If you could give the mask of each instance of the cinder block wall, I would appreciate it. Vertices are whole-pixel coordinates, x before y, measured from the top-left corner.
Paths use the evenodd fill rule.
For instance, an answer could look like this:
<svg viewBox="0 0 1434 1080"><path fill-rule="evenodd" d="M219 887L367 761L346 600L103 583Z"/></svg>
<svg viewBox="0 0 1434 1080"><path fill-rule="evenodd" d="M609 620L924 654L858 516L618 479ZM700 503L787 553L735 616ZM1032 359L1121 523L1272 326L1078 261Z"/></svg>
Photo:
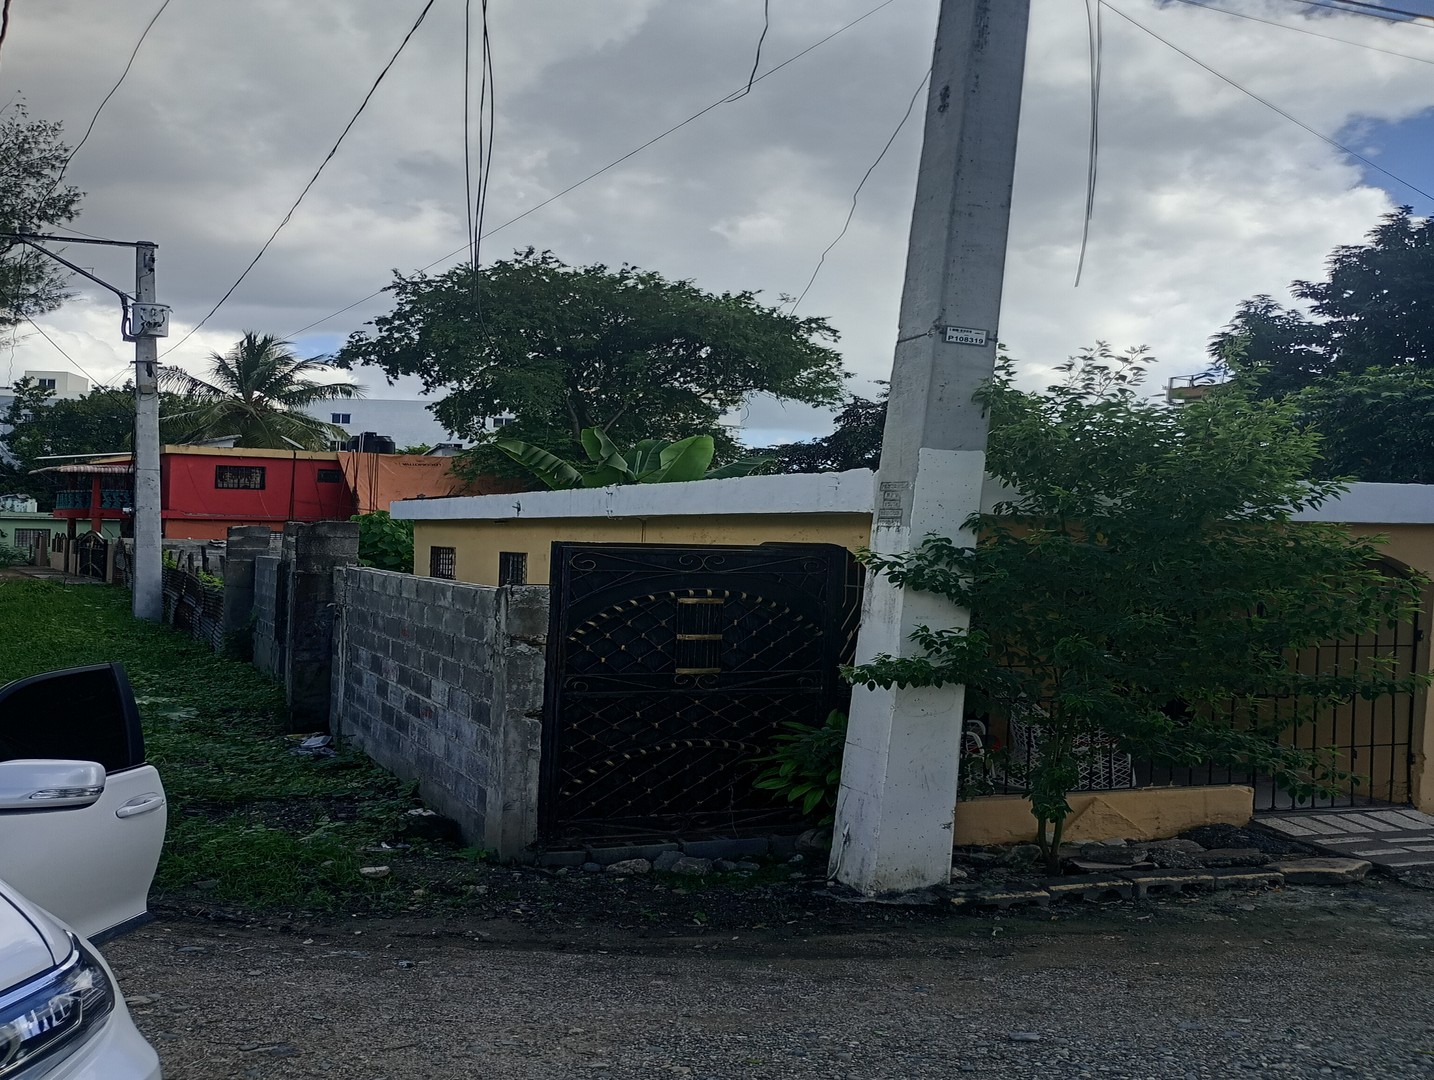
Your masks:
<svg viewBox="0 0 1434 1080"><path fill-rule="evenodd" d="M417 780L424 803L459 822L468 843L496 851L501 858L520 858L537 836L538 771L549 590L542 586L491 587L350 567L335 571L336 627L331 730L358 745L378 763L405 779Z"/></svg>
<svg viewBox="0 0 1434 1080"><path fill-rule="evenodd" d="M260 670L275 678L281 677L284 667L283 644L279 639L277 621L279 602L278 594L281 566L281 559L276 556L260 556L254 560L254 596L253 663Z"/></svg>

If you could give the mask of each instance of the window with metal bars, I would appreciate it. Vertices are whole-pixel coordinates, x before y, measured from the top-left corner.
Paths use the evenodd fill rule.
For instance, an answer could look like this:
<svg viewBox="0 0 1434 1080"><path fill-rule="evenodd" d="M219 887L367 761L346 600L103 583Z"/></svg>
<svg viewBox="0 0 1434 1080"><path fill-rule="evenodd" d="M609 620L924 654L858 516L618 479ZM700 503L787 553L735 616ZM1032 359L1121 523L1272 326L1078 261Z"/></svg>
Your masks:
<svg viewBox="0 0 1434 1080"><path fill-rule="evenodd" d="M215 489L230 489L261 490L265 489L266 468L258 466L217 465L215 475Z"/></svg>
<svg viewBox="0 0 1434 1080"><path fill-rule="evenodd" d="M456 549L452 547L431 546L429 573L432 578L456 579Z"/></svg>
<svg viewBox="0 0 1434 1080"><path fill-rule="evenodd" d="M499 586L508 585L521 585L527 583L527 552L500 552L498 582Z"/></svg>
<svg viewBox="0 0 1434 1080"><path fill-rule="evenodd" d="M317 469L317 483L339 483L342 478L341 470L336 469Z"/></svg>

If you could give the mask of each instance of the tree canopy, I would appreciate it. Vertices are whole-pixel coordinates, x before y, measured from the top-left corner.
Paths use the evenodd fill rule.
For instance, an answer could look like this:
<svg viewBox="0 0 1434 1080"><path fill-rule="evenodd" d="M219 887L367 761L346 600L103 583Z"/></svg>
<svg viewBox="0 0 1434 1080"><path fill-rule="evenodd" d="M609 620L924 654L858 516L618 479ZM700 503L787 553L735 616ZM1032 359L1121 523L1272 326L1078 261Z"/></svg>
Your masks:
<svg viewBox="0 0 1434 1080"><path fill-rule="evenodd" d="M76 188L59 182L70 150L60 139L62 126L59 122L31 121L22 102L10 105L0 120L0 233L37 232L76 219L83 193ZM68 296L65 287L68 276L61 266L34 249L11 239L0 238L0 327L9 326L58 307Z"/></svg>
<svg viewBox="0 0 1434 1080"><path fill-rule="evenodd" d="M175 441L192 442L236 436L235 446L257 448L322 450L333 440L346 437L346 431L303 412L304 407L327 401L364 396L362 387L352 382L320 382L311 377L327 369L327 365L319 360L299 358L288 349L289 343L272 336L248 332L226 353L211 353L209 378L204 380L173 367L163 372L163 384L180 395L184 405L172 415L170 429Z"/></svg>
<svg viewBox="0 0 1434 1080"><path fill-rule="evenodd" d="M1027 757L1012 757L1007 772L1032 798L1042 844L1054 852L1083 757L1113 750L1170 765L1220 765L1263 772L1292 792L1310 794L1346 779L1353 763L1325 750L1294 749L1278 738L1291 724L1308 724L1324 706L1407 687L1370 649L1341 670L1301 671L1288 658L1302 647L1363 635L1405 619L1418 605L1421 580L1384 568L1375 542L1353 538L1339 525L1291 520L1339 492L1336 483L1306 481L1318 439L1298 426L1294 405L1255 399L1235 385L1178 408L1141 396L1145 357L1138 351L1118 358L1102 345L1065 366L1066 380L1039 394L1019 391L1007 360L979 396L992 418L987 469L1015 492L1009 500L968 522L978 541L931 536L911 555L869 555L869 565L903 587L941 594L970 611L970 628L922 627L914 634L918 656L880 657L853 672L856 681L876 685L966 685L968 713L1025 718L1034 738ZM1287 701L1277 717L1264 703L1275 696Z"/></svg>
<svg viewBox="0 0 1434 1080"><path fill-rule="evenodd" d="M844 375L839 355L826 344L838 336L824 318L800 318L761 303L754 292L712 293L637 267L569 266L551 253L528 250L474 271L465 265L436 276L394 274L394 311L373 321L373 332L355 332L335 359L341 365L374 364L391 377L418 376L426 393L443 394L432 409L447 429L474 441L485 441L484 419L505 414L515 418L501 433L571 459L582 454L581 431L594 427L624 446L648 438L678 440L695 435L713 435L721 458L736 446L719 424L723 415L757 391L818 405L839 402Z"/></svg>
<svg viewBox="0 0 1434 1080"><path fill-rule="evenodd" d="M1434 374L1434 219L1417 219L1408 206L1386 215L1364 244L1338 247L1330 256L1325 281L1294 281L1290 291L1305 307L1285 307L1266 294L1243 302L1229 325L1212 339L1210 350L1255 397L1278 399L1291 397L1301 410L1302 422L1324 435L1325 442L1312 468L1319 477L1350 476L1369 481L1428 482L1434 477L1434 441L1422 436L1430 429L1427 411Z"/></svg>
<svg viewBox="0 0 1434 1080"><path fill-rule="evenodd" d="M886 396L885 391L877 401L851 394L835 418L834 429L831 434L810 441L781 444L754 451L757 455L775 458L774 471L790 473L838 472L856 469L875 469L879 466L886 416Z"/></svg>

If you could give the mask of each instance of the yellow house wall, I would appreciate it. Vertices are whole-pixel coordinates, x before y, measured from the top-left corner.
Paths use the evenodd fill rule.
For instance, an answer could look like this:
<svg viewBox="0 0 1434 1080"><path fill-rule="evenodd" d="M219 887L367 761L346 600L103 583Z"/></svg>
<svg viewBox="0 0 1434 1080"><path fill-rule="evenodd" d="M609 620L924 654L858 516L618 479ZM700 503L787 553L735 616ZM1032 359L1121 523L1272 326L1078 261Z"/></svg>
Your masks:
<svg viewBox="0 0 1434 1080"><path fill-rule="evenodd" d="M526 552L529 584L545 584L549 582L550 546L553 541L738 545L771 542L838 544L854 550L869 543L870 515L863 513L763 514L630 518L544 518L502 520L415 521L415 572L422 576L428 573L430 546L455 548L457 580L496 586L500 552ZM1434 814L1434 695L1424 691L1416 695L1409 800L1418 808ZM1386 554L1400 563L1434 577L1434 524L1360 524L1347 526L1352 535L1387 537ZM1388 742L1387 728L1394 722L1390 707L1379 705L1361 722L1356 742ZM1434 637L1427 624L1434 620L1433 588L1425 596L1425 638L1420 642L1419 671L1434 670ZM1184 791L1207 792L1226 789L1155 789L1127 796L1141 802L1167 803ZM997 811L970 807L997 805L990 800L961 804L970 830L990 829L977 823ZM1387 773L1388 762L1357 763L1355 771ZM1209 820L1224 820L1241 812L1222 803ZM1014 830L1015 824L991 826L997 832Z"/></svg>
<svg viewBox="0 0 1434 1080"><path fill-rule="evenodd" d="M548 584L552 542L750 545L772 542L837 544L853 550L870 542L870 517L866 514L727 515L609 519L561 518L495 521L473 520L415 521L415 573L427 576L431 547L454 547L456 579L483 585L498 585L499 552L526 552L529 584Z"/></svg>
<svg viewBox="0 0 1434 1080"><path fill-rule="evenodd" d="M1249 786L1233 785L1189 788L1169 787L1074 793L1067 797L1073 811L1066 821L1064 837L1071 841L1094 841L1117 838L1148 840L1168 838L1205 823L1243 826L1252 819L1253 791ZM958 845L993 845L1030 842L1037 828L1029 800L1018 796L991 796L960 802L955 811L954 842Z"/></svg>

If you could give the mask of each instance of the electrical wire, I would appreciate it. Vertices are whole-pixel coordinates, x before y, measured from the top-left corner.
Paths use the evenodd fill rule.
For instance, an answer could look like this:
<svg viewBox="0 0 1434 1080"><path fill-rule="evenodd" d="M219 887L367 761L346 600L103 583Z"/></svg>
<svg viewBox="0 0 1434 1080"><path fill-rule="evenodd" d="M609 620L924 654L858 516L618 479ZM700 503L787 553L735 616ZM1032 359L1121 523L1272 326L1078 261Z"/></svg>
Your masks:
<svg viewBox="0 0 1434 1080"><path fill-rule="evenodd" d="M491 41L488 14L488 0L480 0L481 33L480 84L478 146L480 170L473 237L472 265L476 284L478 267L481 261L481 246L492 167L494 132L496 124L496 91L494 85Z"/></svg>
<svg viewBox="0 0 1434 1080"><path fill-rule="evenodd" d="M98 105L83 135L65 159L58 173L48 189L46 199L60 186L72 161L86 143L105 107L126 79L142 46L154 25L170 4L171 0L164 0L146 25L134 47L122 72L114 84Z"/></svg>
<svg viewBox="0 0 1434 1080"><path fill-rule="evenodd" d="M78 370L88 378L94 388L105 384L98 380L53 339L45 330L28 315L21 316L57 351Z"/></svg>
<svg viewBox="0 0 1434 1080"><path fill-rule="evenodd" d="M764 24L756 46L754 62L746 85L742 90L730 97L728 101L735 101L750 94L760 65L762 47L770 27L770 0L763 0L763 14Z"/></svg>
<svg viewBox="0 0 1434 1080"><path fill-rule="evenodd" d="M3 6L0 6L0 49L2 49L9 30L12 0L3 0Z"/></svg>
<svg viewBox="0 0 1434 1080"><path fill-rule="evenodd" d="M1168 40L1105 0L1097 0L1100 4L1224 82L1264 105L1284 118L1332 147L1372 168L1426 199L1434 200L1434 195L1413 184L1370 159L1302 121L1280 107L1217 70Z"/></svg>
<svg viewBox="0 0 1434 1080"><path fill-rule="evenodd" d="M475 232L475 216L472 186L472 158L470 145L471 129L470 115L471 89L471 0L464 0L464 33L462 90L463 96L463 138L465 206L470 252L470 262L476 267L476 254L473 243ZM476 273L473 285L476 293Z"/></svg>
<svg viewBox="0 0 1434 1080"><path fill-rule="evenodd" d="M1307 28L1225 8L1217 7L1199 0L1177 0L1188 6L1229 16L1244 19L1330 41L1338 42L1391 56L1399 57L1427 64L1434 64L1434 59L1416 56L1336 36L1316 32Z"/></svg>
<svg viewBox="0 0 1434 1080"><path fill-rule="evenodd" d="M1097 182L1099 138L1100 99L1103 52L1103 38L1100 3L1096 0L1086 0L1090 70L1090 111L1086 199L1080 247L1073 287L1079 287L1088 246Z"/></svg>
<svg viewBox="0 0 1434 1080"><path fill-rule="evenodd" d="M1395 24L1404 24L1409 21L1428 29L1434 29L1434 17L1427 13L1420 13L1354 0L1340 0L1336 3L1319 0L1286 0L1286 2L1299 4L1306 7L1318 7L1343 13L1368 17Z"/></svg>
<svg viewBox="0 0 1434 1080"><path fill-rule="evenodd" d="M177 342L160 355L165 356L181 346L203 327L244 281L291 219L301 203L335 155L349 132L366 109L381 83L424 21L437 0L428 0L393 54L375 79L359 106L296 199L257 253L233 283L200 321Z"/></svg>
<svg viewBox="0 0 1434 1080"><path fill-rule="evenodd" d="M598 169L483 234L483 239L490 237L547 206L637 155L665 138L729 101L732 94L728 94ZM896 0L884 0L880 4L755 78L754 84L766 79L896 2ZM388 289L387 285L286 335L286 339L292 339L383 294ZM417 273L423 273L469 249L466 240L465 244L419 268Z"/></svg>
<svg viewBox="0 0 1434 1080"><path fill-rule="evenodd" d="M809 280L799 296L793 302L788 314L794 314L816 280L827 256L846 234L855 214L860 193L869 178L890 149L911 115L915 104L932 73L932 69L928 68L912 95L904 113L890 136L875 159L865 172L853 193L850 208L841 230L829 245L823 250Z"/></svg>

